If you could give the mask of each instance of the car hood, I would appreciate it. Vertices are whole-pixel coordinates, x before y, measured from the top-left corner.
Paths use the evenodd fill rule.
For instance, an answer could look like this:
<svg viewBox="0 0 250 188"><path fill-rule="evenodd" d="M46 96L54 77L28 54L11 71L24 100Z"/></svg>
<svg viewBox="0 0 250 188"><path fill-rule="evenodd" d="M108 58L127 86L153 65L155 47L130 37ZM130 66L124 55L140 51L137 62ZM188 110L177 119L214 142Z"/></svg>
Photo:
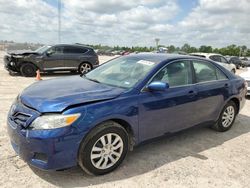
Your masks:
<svg viewBox="0 0 250 188"><path fill-rule="evenodd" d="M23 104L36 110L42 113L49 112L62 112L66 108L73 105L82 104L91 102L95 102L105 100L112 99L120 95L125 89L114 87L109 86L104 84L97 83L86 79L86 78L79 76L71 76L64 78L60 78L36 82L24 90L20 95L20 99Z"/></svg>
<svg viewBox="0 0 250 188"><path fill-rule="evenodd" d="M34 51L21 50L17 50L15 51L8 51L7 53L10 55L16 55L25 56L33 54L38 54L38 53Z"/></svg>

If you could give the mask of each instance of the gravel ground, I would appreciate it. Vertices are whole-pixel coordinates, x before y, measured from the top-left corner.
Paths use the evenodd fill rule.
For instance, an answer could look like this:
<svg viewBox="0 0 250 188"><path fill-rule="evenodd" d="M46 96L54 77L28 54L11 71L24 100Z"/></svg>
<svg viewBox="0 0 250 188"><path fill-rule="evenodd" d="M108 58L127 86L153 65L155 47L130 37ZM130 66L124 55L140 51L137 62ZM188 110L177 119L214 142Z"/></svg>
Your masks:
<svg viewBox="0 0 250 188"><path fill-rule="evenodd" d="M4 53L0 51L0 120L1 124L0 129L0 187L83 187L87 186L94 187L174 187L233 187L237 188L244 187L249 187L250 181L250 100L248 99L245 106L237 118L233 127L230 131L223 133L215 132L207 128L200 128L184 131L171 137L162 138L156 141L138 147L132 152L130 152L121 167L112 173L102 176L94 177L84 174L78 166L64 171L48 172L39 170L29 166L16 156L10 145L6 129L6 120L7 112L13 100L19 92L32 83L35 82L34 78L26 78L19 76L10 76L3 68L2 58ZM43 79L50 79L56 76L68 76L69 74L62 73L54 75L42 75ZM110 57L99 57L102 62ZM245 71L241 69L239 72Z"/></svg>

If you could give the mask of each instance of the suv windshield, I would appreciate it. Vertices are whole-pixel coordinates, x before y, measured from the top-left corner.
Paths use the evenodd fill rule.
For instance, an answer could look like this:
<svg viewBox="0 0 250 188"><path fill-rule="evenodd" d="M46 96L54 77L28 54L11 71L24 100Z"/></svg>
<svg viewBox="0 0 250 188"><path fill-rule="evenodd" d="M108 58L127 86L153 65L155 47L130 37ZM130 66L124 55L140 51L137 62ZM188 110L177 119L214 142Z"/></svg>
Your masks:
<svg viewBox="0 0 250 188"><path fill-rule="evenodd" d="M34 51L38 53L41 54L43 53L50 48L52 46L43 46L39 48Z"/></svg>
<svg viewBox="0 0 250 188"><path fill-rule="evenodd" d="M110 61L97 68L90 72L85 75L86 78L93 81L102 83L113 86L125 88L132 88L138 81L142 80L147 73L156 65L156 62L149 61L133 57L122 57Z"/></svg>

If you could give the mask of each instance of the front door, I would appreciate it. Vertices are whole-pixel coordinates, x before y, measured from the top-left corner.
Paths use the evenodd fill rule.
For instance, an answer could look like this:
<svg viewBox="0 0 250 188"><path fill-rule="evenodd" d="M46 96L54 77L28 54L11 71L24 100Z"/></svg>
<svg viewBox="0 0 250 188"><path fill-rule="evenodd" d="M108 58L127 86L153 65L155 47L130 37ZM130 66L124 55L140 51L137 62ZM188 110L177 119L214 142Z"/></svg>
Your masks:
<svg viewBox="0 0 250 188"><path fill-rule="evenodd" d="M139 100L139 127L140 141L146 140L152 138L157 137L169 132L174 132L191 126L196 124L195 109L196 102L197 98L197 93L195 85L192 84L193 82L192 70L190 61L183 60L181 61L176 61L168 64L155 75L149 82L159 81L169 83L170 88L165 91L158 92L144 91L140 93Z"/></svg>
<svg viewBox="0 0 250 188"><path fill-rule="evenodd" d="M62 55L63 51L63 47L56 47L58 46L48 49L48 50L44 56L43 61L43 69L46 71L50 71L63 69L64 67L64 60Z"/></svg>

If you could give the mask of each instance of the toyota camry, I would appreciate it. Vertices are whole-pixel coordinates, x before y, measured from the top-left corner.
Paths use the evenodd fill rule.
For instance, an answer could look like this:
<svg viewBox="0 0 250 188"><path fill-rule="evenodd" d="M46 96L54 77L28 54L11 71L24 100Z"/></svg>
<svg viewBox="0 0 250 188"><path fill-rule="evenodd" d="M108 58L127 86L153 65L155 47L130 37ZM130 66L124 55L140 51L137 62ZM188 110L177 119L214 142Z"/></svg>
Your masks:
<svg viewBox="0 0 250 188"><path fill-rule="evenodd" d="M89 174L99 175L111 172L121 164L128 152L135 146L147 140L173 133L198 125L207 125L220 132L229 130L232 126L238 113L245 103L245 97L247 89L247 84L243 79L235 75L216 63L207 59L191 56L144 53L120 57L105 63L84 75L58 78L36 82L27 88L17 96L9 111L7 121L11 144L17 154L25 161L31 165L41 169L50 170L56 170L63 169L78 165Z"/></svg>

